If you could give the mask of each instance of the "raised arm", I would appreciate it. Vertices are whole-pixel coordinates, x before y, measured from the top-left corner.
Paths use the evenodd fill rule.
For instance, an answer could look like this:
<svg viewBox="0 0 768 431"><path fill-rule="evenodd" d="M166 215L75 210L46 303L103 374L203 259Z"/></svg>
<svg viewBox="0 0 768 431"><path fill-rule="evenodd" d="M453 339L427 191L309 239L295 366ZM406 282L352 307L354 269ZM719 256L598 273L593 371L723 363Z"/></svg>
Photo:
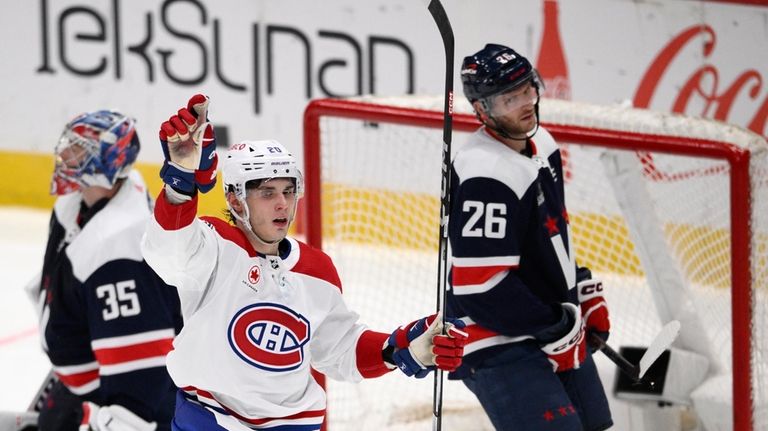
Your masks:
<svg viewBox="0 0 768 431"><path fill-rule="evenodd" d="M217 154L213 128L207 117L209 98L198 93L189 99L186 107L182 108L160 126L159 137L165 159L160 175L165 185L157 200L153 217L142 240L142 251L146 260L165 282L176 287L181 291L202 291L213 273L217 259L216 236L211 227L196 218L198 191L204 193L210 191L216 183Z"/></svg>

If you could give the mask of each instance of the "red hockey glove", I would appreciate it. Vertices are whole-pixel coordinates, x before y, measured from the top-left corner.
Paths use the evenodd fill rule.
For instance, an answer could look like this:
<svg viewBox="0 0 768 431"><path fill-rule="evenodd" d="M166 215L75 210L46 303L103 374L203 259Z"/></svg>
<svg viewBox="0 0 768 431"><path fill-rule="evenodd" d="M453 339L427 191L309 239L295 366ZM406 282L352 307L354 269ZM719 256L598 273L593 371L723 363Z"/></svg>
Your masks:
<svg viewBox="0 0 768 431"><path fill-rule="evenodd" d="M586 359L586 342L585 329L579 308L571 303L562 303L564 321L563 326L569 328L567 333L560 338L544 345L541 348L548 356L554 372L561 372L573 369L578 369L583 361Z"/></svg>
<svg viewBox="0 0 768 431"><path fill-rule="evenodd" d="M603 285L601 280L590 278L577 283L578 301L579 299L581 311L587 332L596 334L605 341L608 340L610 329L610 323L608 306L603 294ZM589 342L591 351L598 349Z"/></svg>
<svg viewBox="0 0 768 431"><path fill-rule="evenodd" d="M436 367L445 371L455 371L461 364L464 346L468 339L468 334L460 329L466 325L462 321L455 319L446 319L446 335L442 335L442 321L440 313L412 322L393 331L388 339L387 345L395 348L392 358L400 370L408 376L414 376L418 378L426 377L432 369Z"/></svg>
<svg viewBox="0 0 768 431"><path fill-rule="evenodd" d="M160 175L164 182L176 190L189 195L193 194L197 189L206 194L216 183L216 175L217 159L215 138L212 125L208 122L207 115L209 99L201 94L196 94L190 99L186 108L182 108L160 127L159 136L165 159Z"/></svg>

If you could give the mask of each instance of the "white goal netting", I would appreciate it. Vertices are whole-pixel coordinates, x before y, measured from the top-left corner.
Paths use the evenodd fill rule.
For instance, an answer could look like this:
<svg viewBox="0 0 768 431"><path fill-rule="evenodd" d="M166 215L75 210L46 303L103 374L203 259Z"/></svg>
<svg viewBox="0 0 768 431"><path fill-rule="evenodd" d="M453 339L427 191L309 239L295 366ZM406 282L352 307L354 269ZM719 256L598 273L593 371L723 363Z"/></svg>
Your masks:
<svg viewBox="0 0 768 431"><path fill-rule="evenodd" d="M611 345L647 345L664 323L675 318L684 324L675 346L707 356L711 364L694 404L724 406L721 412L697 412L704 423L718 420L734 427L732 408L750 411L754 430L768 429L768 303L768 145L762 137L736 127L713 121L618 107L588 105L544 99L540 108L542 121L562 146L566 159L566 197L578 260L605 281L612 320ZM442 98L351 99L311 103L305 119L305 152L308 192L321 198L307 201L307 231L309 242L320 242L338 266L348 304L374 329L386 331L435 310L442 126ZM328 381L328 416L330 430L375 429L403 430L422 429L431 421L432 377L419 381L394 373L356 385ZM492 429L473 396L460 382L447 382L444 391L444 429ZM455 108L454 150L462 146L467 132L476 128L468 105L460 102ZM613 382L603 381L609 393Z"/></svg>

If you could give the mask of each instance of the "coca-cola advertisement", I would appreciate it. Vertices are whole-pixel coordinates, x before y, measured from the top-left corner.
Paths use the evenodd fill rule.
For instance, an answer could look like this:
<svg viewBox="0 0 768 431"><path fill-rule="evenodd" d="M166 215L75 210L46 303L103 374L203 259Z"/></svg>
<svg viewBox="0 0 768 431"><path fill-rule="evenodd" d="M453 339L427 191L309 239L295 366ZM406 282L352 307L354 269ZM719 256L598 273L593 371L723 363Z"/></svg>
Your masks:
<svg viewBox="0 0 768 431"><path fill-rule="evenodd" d="M727 122L736 122L763 136L768 135L768 92L764 91L763 75L767 72L766 68L747 65L733 77L724 74L722 69L727 70L729 65L721 66L716 64L719 34L711 25L694 25L680 30L658 53L642 76L633 99L634 106L644 108L654 107L654 98L665 80L673 79L669 74L685 49L697 49L704 60L702 64L676 79L679 88L669 106L669 111L711 118ZM744 110L745 117L738 115Z"/></svg>

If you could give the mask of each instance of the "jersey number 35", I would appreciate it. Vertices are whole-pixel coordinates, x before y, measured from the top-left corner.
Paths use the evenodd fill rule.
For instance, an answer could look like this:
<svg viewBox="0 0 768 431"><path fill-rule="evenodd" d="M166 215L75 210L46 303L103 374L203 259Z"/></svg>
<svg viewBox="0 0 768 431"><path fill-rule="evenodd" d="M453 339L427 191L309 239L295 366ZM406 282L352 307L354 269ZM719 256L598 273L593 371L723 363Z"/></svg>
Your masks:
<svg viewBox="0 0 768 431"><path fill-rule="evenodd" d="M118 282L114 284L105 284L97 287L96 292L98 298L103 299L105 306L102 313L103 319L106 321L121 317L128 317L138 315L141 311L138 295L135 291L136 287L135 281L131 279Z"/></svg>

